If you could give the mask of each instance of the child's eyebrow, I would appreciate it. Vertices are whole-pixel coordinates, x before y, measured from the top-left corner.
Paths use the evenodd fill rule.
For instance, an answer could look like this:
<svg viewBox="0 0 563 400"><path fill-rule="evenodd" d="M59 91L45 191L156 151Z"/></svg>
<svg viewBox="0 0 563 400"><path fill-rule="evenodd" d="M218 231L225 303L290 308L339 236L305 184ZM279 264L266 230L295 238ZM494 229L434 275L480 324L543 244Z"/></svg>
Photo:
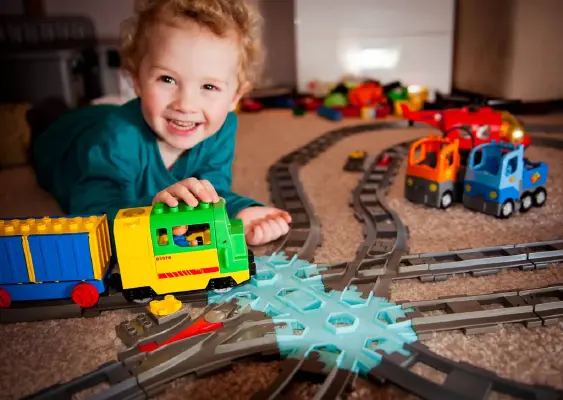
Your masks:
<svg viewBox="0 0 563 400"><path fill-rule="evenodd" d="M220 83L225 85L228 86L228 81L219 79L218 78L208 77L204 77L203 80L209 82Z"/></svg>
<svg viewBox="0 0 563 400"><path fill-rule="evenodd" d="M157 64L154 64L149 67L150 70L155 70L155 69L164 71L169 72L175 72L171 70L170 69Z"/></svg>

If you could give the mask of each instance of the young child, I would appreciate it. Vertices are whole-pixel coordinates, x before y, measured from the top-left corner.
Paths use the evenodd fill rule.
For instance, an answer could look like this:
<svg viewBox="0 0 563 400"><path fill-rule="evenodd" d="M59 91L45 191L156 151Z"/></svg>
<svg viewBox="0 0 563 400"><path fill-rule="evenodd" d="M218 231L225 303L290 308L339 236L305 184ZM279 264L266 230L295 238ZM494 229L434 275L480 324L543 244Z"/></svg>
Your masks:
<svg viewBox="0 0 563 400"><path fill-rule="evenodd" d="M233 111L240 98L252 88L261 66L260 18L245 0L147 0L138 5L135 16L123 26L122 65L131 75L138 98L120 106L104 105L90 106L66 113L35 139L33 150L34 164L39 184L53 195L67 213L78 214L105 212L111 221L120 208L147 206L159 201L174 207L181 200L194 207L199 201L215 202L224 197L229 217L243 219L248 245L263 245L287 233L292 219L288 213L231 192L231 168L234 155L237 118Z"/></svg>

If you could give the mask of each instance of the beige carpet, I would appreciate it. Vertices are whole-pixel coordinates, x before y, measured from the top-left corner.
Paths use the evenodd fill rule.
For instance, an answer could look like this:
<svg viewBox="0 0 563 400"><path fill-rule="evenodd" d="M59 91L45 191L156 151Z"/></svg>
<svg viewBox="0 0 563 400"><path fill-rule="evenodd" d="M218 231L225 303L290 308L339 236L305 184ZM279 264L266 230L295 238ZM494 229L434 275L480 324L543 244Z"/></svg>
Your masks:
<svg viewBox="0 0 563 400"><path fill-rule="evenodd" d="M0 326L0 398L18 398L58 382L65 381L88 372L106 361L114 359L121 346L115 335L114 326L130 316L126 311L107 313L95 319L63 320ZM400 173L389 193L391 203L409 227L411 235L410 247L411 253L522 243L563 237L563 150L531 148L528 153L529 159L546 161L549 165L548 204L543 208L502 221L455 207L444 212L410 204L402 198L403 177ZM360 174L342 172L348 153L355 150L365 150L374 155L392 144L428 134L424 129L381 131L363 134L343 140L304 167L300 174L305 189L323 225L324 246L315 253L318 263L344 261L351 258L362 239L361 224L355 220L347 202ZM424 342L436 353L457 361L462 360L491 370L504 377L528 383L548 384L563 389L563 321L554 326L530 329L517 325L504 327L500 332L467 337L460 333L444 333ZM333 123L311 115L298 118L283 110L241 115L234 175L234 190L267 203L269 196L266 178L267 168L278 158L330 129L361 122L356 120ZM513 271L494 276L477 278L460 276L441 283L400 282L392 285L392 301L434 299L442 296L487 293L495 291L534 288L563 283L563 269L558 266L544 270L527 272ZM178 379L160 399L245 399L268 384L276 375L277 362L267 363L248 363L235 366L234 370L198 380ZM33 174L26 168L0 171L0 217L54 214L59 210L51 198L35 187ZM405 393L395 389L380 389L361 380L349 399L405 398ZM296 384L292 389L297 398L310 398L314 391L313 384ZM534 118L534 123L563 121L560 117ZM417 372L437 379L443 378L434 372L419 368ZM259 255L268 253L269 247L255 250ZM446 228L448 223L455 227Z"/></svg>

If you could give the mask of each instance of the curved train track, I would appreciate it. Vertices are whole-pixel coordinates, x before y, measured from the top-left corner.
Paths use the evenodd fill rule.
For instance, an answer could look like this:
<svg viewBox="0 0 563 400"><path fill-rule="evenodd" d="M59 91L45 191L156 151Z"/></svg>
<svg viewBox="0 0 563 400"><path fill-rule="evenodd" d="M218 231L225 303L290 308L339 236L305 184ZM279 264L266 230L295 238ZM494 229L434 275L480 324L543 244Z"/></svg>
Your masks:
<svg viewBox="0 0 563 400"><path fill-rule="evenodd" d="M279 360L281 356L275 336L275 322L265 314L234 303L209 305L201 316L192 322L186 314L163 324L159 329L143 334L143 322L138 321L135 328L129 323L118 327L118 333L129 348L119 356L119 361L106 364L96 371L67 383L53 386L33 396L39 399L62 399L102 382L108 383L110 388L95 395L95 399L127 398L132 399L150 398L164 389L172 380L188 375L198 376L220 370L236 361L251 358ZM556 241L443 253L407 255L408 233L397 214L386 203L386 193L403 160L410 141L387 149L370 162L353 194L351 203L356 215L365 224L365 241L358 249L355 259L350 262L328 266L321 273L325 288L343 291L352 285L365 295L388 298L388 285L392 280L418 277L423 281L442 280L455 273L490 274L505 268L532 269L563 261L563 241ZM437 331L459 329L468 334L494 331L503 323L522 323L531 327L556 323L563 314L563 286L555 286L541 289L449 298L436 301L406 302L400 303L420 340ZM435 354L419 342L404 345L411 355L383 354L381 363L367 373L366 379L379 383L389 382L425 399L459 398L464 399L486 399L494 391L529 399L563 399L563 392L547 387L522 384L504 379L491 372L463 363L456 363ZM331 131L281 159L269 169L269 180L274 204L291 212L293 219L292 232L278 244L278 249L300 259L313 260L315 250L321 243L320 223L313 210L298 179L298 169L341 139L356 133L385 129L406 128L406 122L367 124ZM279 376L269 387L255 395L254 399L280 399L289 384L303 374L318 377L320 384L316 398L337 398L354 384L356 373L335 367L327 369L314 352L300 360L286 358L282 362ZM409 370L415 363L423 363L444 372L448 377L439 385ZM173 336L198 326L198 335L171 342L157 351L138 352L139 343L164 343ZM201 292L177 296L187 303L200 304L206 302ZM563 142L549 138L534 138L534 145L563 147ZM124 307L122 300L114 300L95 312ZM488 310L482 306L495 303L502 305L501 309ZM443 315L424 316L425 311L444 311Z"/></svg>

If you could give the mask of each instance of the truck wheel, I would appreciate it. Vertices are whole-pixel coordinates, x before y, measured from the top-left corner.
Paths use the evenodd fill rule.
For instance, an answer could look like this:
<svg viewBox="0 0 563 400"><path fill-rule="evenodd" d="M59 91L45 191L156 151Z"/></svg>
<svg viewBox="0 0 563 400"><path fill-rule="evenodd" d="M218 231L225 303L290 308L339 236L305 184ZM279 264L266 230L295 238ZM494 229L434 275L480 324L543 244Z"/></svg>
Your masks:
<svg viewBox="0 0 563 400"><path fill-rule="evenodd" d="M524 213L530 210L534 204L534 200L530 192L526 192L522 195L521 199L521 203L520 212Z"/></svg>
<svg viewBox="0 0 563 400"><path fill-rule="evenodd" d="M547 194L544 188L538 188L534 193L534 206L537 207L542 207L545 203L547 198Z"/></svg>
<svg viewBox="0 0 563 400"><path fill-rule="evenodd" d="M509 218L514 212L514 202L511 200L507 200L501 207L499 217L503 219Z"/></svg>
<svg viewBox="0 0 563 400"><path fill-rule="evenodd" d="M449 191L443 194L440 201L440 208L445 209L449 208L452 205L453 201L453 197L451 192Z"/></svg>

